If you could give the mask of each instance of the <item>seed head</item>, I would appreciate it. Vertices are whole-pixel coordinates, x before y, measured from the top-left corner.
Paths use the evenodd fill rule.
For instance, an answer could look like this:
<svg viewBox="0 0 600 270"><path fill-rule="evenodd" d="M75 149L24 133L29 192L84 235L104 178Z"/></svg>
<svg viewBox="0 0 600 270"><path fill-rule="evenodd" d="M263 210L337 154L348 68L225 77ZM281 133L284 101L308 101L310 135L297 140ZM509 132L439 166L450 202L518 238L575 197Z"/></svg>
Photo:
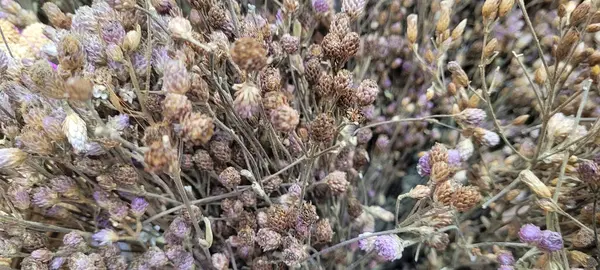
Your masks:
<svg viewBox="0 0 600 270"><path fill-rule="evenodd" d="M448 63L447 67L449 71L450 71L452 75L453 81L457 86L463 87L467 87L469 84L469 79L466 73L462 68L458 62L454 61L452 61Z"/></svg>
<svg viewBox="0 0 600 270"><path fill-rule="evenodd" d="M281 244L281 235L275 231L268 228L261 228L263 229L259 229L256 235L256 241L258 245L262 248L263 252L265 252L277 249Z"/></svg>
<svg viewBox="0 0 600 270"><path fill-rule="evenodd" d="M373 244L374 248L378 255L388 261L393 261L401 258L404 250L404 241L394 234L390 235L385 235L377 236Z"/></svg>
<svg viewBox="0 0 600 270"><path fill-rule="evenodd" d="M317 58L312 58L305 62L304 66L306 77L308 81L311 85L313 85L317 84L321 75L322 71L320 60Z"/></svg>
<svg viewBox="0 0 600 270"><path fill-rule="evenodd" d="M166 169L170 166L177 156L173 149L169 145L165 145L163 141L155 141L150 146L149 150L145 153L144 157L144 161L149 171L158 171Z"/></svg>
<svg viewBox="0 0 600 270"><path fill-rule="evenodd" d="M260 77L261 84L261 89L265 92L270 92L277 91L281 89L281 76L279 70L275 68L267 68L261 72Z"/></svg>
<svg viewBox="0 0 600 270"><path fill-rule="evenodd" d="M209 150L211 155L214 159L214 160L218 162L225 163L229 162L231 159L231 153L232 151L230 147L228 142L220 141L216 141L214 140L210 142L209 146Z"/></svg>
<svg viewBox="0 0 600 270"><path fill-rule="evenodd" d="M67 198L74 199L78 199L80 196L80 192L78 187L76 183L72 178L65 176L58 176L50 180L50 184L53 190L63 196Z"/></svg>
<svg viewBox="0 0 600 270"><path fill-rule="evenodd" d="M470 210L480 202L482 197L479 191L476 187L472 186L465 186L467 187L462 187L457 190L455 195L453 198L453 205L458 211L463 212Z"/></svg>
<svg viewBox="0 0 600 270"><path fill-rule="evenodd" d="M214 127L212 119L208 116L200 113L193 112L184 118L181 124L182 126L183 136L183 140L191 142L197 145L204 144L208 143L213 135L214 131Z"/></svg>
<svg viewBox="0 0 600 270"><path fill-rule="evenodd" d="M347 59L356 55L360 48L360 36L358 33L354 32L349 32L351 33L346 34L342 40L341 41L341 48L343 55L343 59Z"/></svg>
<svg viewBox="0 0 600 270"><path fill-rule="evenodd" d="M74 34L69 34L62 38L58 45L58 57L61 68L63 68L66 70L75 70L82 67L86 58L85 51L82 44L78 38Z"/></svg>
<svg viewBox="0 0 600 270"><path fill-rule="evenodd" d="M233 60L241 69L248 71L257 71L261 69L266 65L267 61L267 52L262 43L255 39L250 37L244 37L235 41L234 45L230 52Z"/></svg>
<svg viewBox="0 0 600 270"><path fill-rule="evenodd" d="M541 237L539 242L538 243L538 248L539 248L544 251L548 252L552 252L560 250L563 248L563 242L562 235L558 232L548 231L550 230L545 230L541 232Z"/></svg>
<svg viewBox="0 0 600 270"><path fill-rule="evenodd" d="M62 128L63 132L67 138L67 139L77 154L86 151L86 146L88 142L87 129L85 121L77 114L71 111L66 117L63 123Z"/></svg>
<svg viewBox="0 0 600 270"><path fill-rule="evenodd" d="M376 82L370 79L367 79L362 81L356 92L357 96L357 100L361 106L366 106L372 104L376 99L379 92L379 90L378 86Z"/></svg>
<svg viewBox="0 0 600 270"><path fill-rule="evenodd" d="M233 104L236 112L239 116L245 119L251 118L257 114L260 109L261 99L261 91L257 87L252 84L249 83L237 84L233 86L233 89L237 91L234 93L235 99Z"/></svg>
<svg viewBox="0 0 600 270"><path fill-rule="evenodd" d="M437 162L432 165L430 179L435 183L440 183L448 180L450 175L450 169L448 163L444 162Z"/></svg>
<svg viewBox="0 0 600 270"><path fill-rule="evenodd" d="M295 54L299 47L300 40L298 37L290 35L291 34L285 34L281 37L280 42L284 51L288 54Z"/></svg>
<svg viewBox="0 0 600 270"><path fill-rule="evenodd" d="M282 205L273 205L268 209L267 214L268 224L269 228L277 232L281 233L286 232L288 228L290 228L291 224L289 215L289 211L285 209Z"/></svg>
<svg viewBox="0 0 600 270"><path fill-rule="evenodd" d="M572 12L570 18L570 23L568 23L572 26L577 26L583 22L584 22L588 15L590 11L591 7L591 2L590 0L586 0L577 5L577 6Z"/></svg>
<svg viewBox="0 0 600 270"><path fill-rule="evenodd" d="M547 186L530 170L524 170L519 173L519 179L529 187L534 193L542 198L546 198L547 199L551 198L552 194Z"/></svg>
<svg viewBox="0 0 600 270"><path fill-rule="evenodd" d="M187 39L192 38L192 27L190 21L182 17L178 16L173 18L169 21L168 28L168 29L172 36L177 39Z"/></svg>
<svg viewBox="0 0 600 270"><path fill-rule="evenodd" d="M512 9L514 5L515 0L500 0L500 2L498 12L499 17L503 17L509 13Z"/></svg>
<svg viewBox="0 0 600 270"><path fill-rule="evenodd" d="M178 94L183 95L190 89L190 77L183 61L179 60L171 60L166 63L163 72L163 91L170 93L174 93Z"/></svg>
<svg viewBox="0 0 600 270"><path fill-rule="evenodd" d="M51 24L56 27L59 28L67 29L71 27L71 17L69 17L63 13L57 5L51 2L47 2L43 4L42 9L46 15Z"/></svg>
<svg viewBox="0 0 600 270"><path fill-rule="evenodd" d="M277 91L273 91L275 92L267 92L262 99L262 104L266 114L269 115L274 110L282 106L289 106L289 104L286 96L283 92Z"/></svg>
<svg viewBox="0 0 600 270"><path fill-rule="evenodd" d="M415 44L417 40L418 32L418 15L414 14L411 14L407 16L407 30L406 34L408 39L411 44Z"/></svg>
<svg viewBox="0 0 600 270"><path fill-rule="evenodd" d="M314 235L317 242L326 243L331 242L333 235L333 231L331 227L331 225L327 219L321 219L316 223L315 228Z"/></svg>
<svg viewBox="0 0 600 270"><path fill-rule="evenodd" d="M164 108L163 113L163 117L167 120L176 121L180 121L191 112L192 108L192 104L185 95L178 94L174 93L168 93L165 98L163 102L163 106Z"/></svg>
<svg viewBox="0 0 600 270"><path fill-rule="evenodd" d="M195 152L195 153L192 158L193 161L199 169L206 171L212 171L214 168L214 163L209 153L205 150L200 149Z"/></svg>
<svg viewBox="0 0 600 270"><path fill-rule="evenodd" d="M311 139L317 142L323 143L327 144L332 141L335 136L335 123L334 119L330 116L324 113L318 115L315 119L310 125L310 131Z"/></svg>
<svg viewBox="0 0 600 270"><path fill-rule="evenodd" d="M519 231L519 237L521 242L532 244L536 244L541 240L542 236L542 232L540 228L539 227L532 224L525 224L527 225L523 225Z"/></svg>
<svg viewBox="0 0 600 270"><path fill-rule="evenodd" d="M85 101L89 100L92 96L93 86L92 82L88 79L83 77L75 76L68 79L65 84L66 95L68 96L69 100L78 101Z"/></svg>
<svg viewBox="0 0 600 270"><path fill-rule="evenodd" d="M493 21L496 17L498 13L499 5L500 0L486 0L483 5L482 8L482 17L483 15L485 21L489 22Z"/></svg>
<svg viewBox="0 0 600 270"><path fill-rule="evenodd" d="M239 185L241 182L241 177L239 173L236 169L232 167L228 167L219 174L219 182L225 186L226 187L232 189Z"/></svg>
<svg viewBox="0 0 600 270"><path fill-rule="evenodd" d="M25 187L18 185L16 185L12 184L7 191L7 194L10 200L10 201L17 209L24 210L28 209L30 206L31 201L30 200L30 196L28 191Z"/></svg>
<svg viewBox="0 0 600 270"><path fill-rule="evenodd" d="M15 168L22 164L25 160L27 157L27 153L26 153L21 150L17 148L0 148L0 169L10 169Z"/></svg>
<svg viewBox="0 0 600 270"><path fill-rule="evenodd" d="M455 118L458 122L464 125L473 126L477 126L481 124L486 118L487 115L486 112L480 109L474 108L468 108L464 110L459 114L455 116Z"/></svg>
<svg viewBox="0 0 600 270"><path fill-rule="evenodd" d="M284 105L276 109L271 112L270 117L271 123L275 129L275 130L286 133L293 131L299 123L299 115L297 111L289 106Z"/></svg>
<svg viewBox="0 0 600 270"><path fill-rule="evenodd" d="M346 173L341 171L334 171L326 176L323 180L328 186L334 195L340 195L346 192L346 191L348 187L349 183L346 178Z"/></svg>

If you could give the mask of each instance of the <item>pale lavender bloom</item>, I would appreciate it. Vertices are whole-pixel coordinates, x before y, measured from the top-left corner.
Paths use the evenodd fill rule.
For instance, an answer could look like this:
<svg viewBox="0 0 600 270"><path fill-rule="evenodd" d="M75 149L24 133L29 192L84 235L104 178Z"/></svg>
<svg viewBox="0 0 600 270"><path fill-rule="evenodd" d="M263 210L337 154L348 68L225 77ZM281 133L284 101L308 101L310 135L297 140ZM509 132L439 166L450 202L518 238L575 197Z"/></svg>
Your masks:
<svg viewBox="0 0 600 270"><path fill-rule="evenodd" d="M383 235L379 236L375 239L374 246L375 249L380 256L389 261L393 261L401 258L404 249L404 245L402 240L396 235Z"/></svg>
<svg viewBox="0 0 600 270"><path fill-rule="evenodd" d="M14 207L15 207L22 210L28 209L31 203L29 193L26 188L19 185L11 185L8 190L7 192L11 202L13 203Z"/></svg>
<svg viewBox="0 0 600 270"><path fill-rule="evenodd" d="M98 191L94 191L94 192L92 195L94 199L98 205L99 206L103 208L107 208L109 205L111 201L110 194L102 190L96 190Z"/></svg>
<svg viewBox="0 0 600 270"><path fill-rule="evenodd" d="M108 212L109 212L111 218L115 220L120 221L124 219L128 214L129 210L128 206L124 203L120 201L113 201L109 206Z"/></svg>
<svg viewBox="0 0 600 270"><path fill-rule="evenodd" d="M58 194L48 187L39 187L34 190L32 198L32 203L37 206L41 208L47 208L52 206L57 203L58 198Z"/></svg>
<svg viewBox="0 0 600 270"><path fill-rule="evenodd" d="M459 151L455 149L451 149L449 150L448 151L448 165L450 165L452 167L460 167L462 159L461 156L460 151Z"/></svg>
<svg viewBox="0 0 600 270"><path fill-rule="evenodd" d="M57 270L60 269L65 262L67 260L63 257L54 257L50 263L49 268L49 269L53 270Z"/></svg>
<svg viewBox="0 0 600 270"><path fill-rule="evenodd" d="M497 269L500 270L514 270L514 267L510 265L502 265Z"/></svg>
<svg viewBox="0 0 600 270"><path fill-rule="evenodd" d="M101 35L103 40L107 43L123 44L122 43L126 33L125 30L119 21L113 20L103 23L101 29Z"/></svg>
<svg viewBox="0 0 600 270"><path fill-rule="evenodd" d="M98 22L94 14L94 10L88 6L80 6L76 11L72 18L71 29L76 32L83 33L97 33L97 28Z"/></svg>
<svg viewBox="0 0 600 270"><path fill-rule="evenodd" d="M129 125L129 116L126 114L118 114L120 115L113 116L109 116L109 119L107 125L108 127L113 129L117 131L122 131L128 127Z"/></svg>
<svg viewBox="0 0 600 270"><path fill-rule="evenodd" d="M290 186L288 190L288 194L292 196L299 197L301 195L302 189L300 185L298 184L294 184Z"/></svg>
<svg viewBox="0 0 600 270"><path fill-rule="evenodd" d="M497 257L498 262L502 265L512 265L515 263L515 259L511 252L501 252Z"/></svg>
<svg viewBox="0 0 600 270"><path fill-rule="evenodd" d="M312 0L312 5L316 13L324 13L328 12L330 8L329 5L328 0Z"/></svg>
<svg viewBox="0 0 600 270"><path fill-rule="evenodd" d="M142 217L146 210L149 205L147 201L143 198L139 197L137 197L133 199L131 203L131 211L135 217Z"/></svg>
<svg viewBox="0 0 600 270"><path fill-rule="evenodd" d="M82 42L83 47L84 47L86 52L87 60L92 63L104 63L106 58L105 51L103 47L102 43L98 35L92 34L83 35Z"/></svg>
<svg viewBox="0 0 600 270"><path fill-rule="evenodd" d="M430 175L431 171L431 167L432 165L430 163L429 153L427 153L420 157L418 162L417 169L418 174L422 176L426 176Z"/></svg>
<svg viewBox="0 0 600 270"><path fill-rule="evenodd" d="M153 50L151 63L155 70L158 74L163 74L163 73L166 63L167 63L172 59L168 56L168 52L165 46L158 46L153 49Z"/></svg>
<svg viewBox="0 0 600 270"><path fill-rule="evenodd" d="M167 264L168 260L166 254L159 248L155 246L153 246L148 249L143 255L144 260L149 266L154 267L161 267Z"/></svg>
<svg viewBox="0 0 600 270"><path fill-rule="evenodd" d="M190 234L191 230L190 224L182 217L176 217L171 223L169 227L169 231L179 238L184 238Z"/></svg>
<svg viewBox="0 0 600 270"><path fill-rule="evenodd" d="M98 245L104 245L111 244L114 242L118 241L119 237L113 230L107 229L103 229L98 232L92 235L92 239L97 242L100 244Z"/></svg>
<svg viewBox="0 0 600 270"><path fill-rule="evenodd" d="M276 15L276 23L277 25L281 25L283 22L283 13L281 9L278 9Z"/></svg>
<svg viewBox="0 0 600 270"><path fill-rule="evenodd" d="M70 270L80 270L95 269L93 260L88 256L81 252L79 252L72 254L69 258L68 265Z"/></svg>
<svg viewBox="0 0 600 270"><path fill-rule="evenodd" d="M389 137L386 135L385 134L378 136L378 137L375 143L379 151L385 151L389 149L390 143Z"/></svg>
<svg viewBox="0 0 600 270"><path fill-rule="evenodd" d="M373 250L375 246L374 245L376 238L377 237L369 237L359 240L358 244L360 249L366 252L369 252ZM367 236L371 234L373 234L369 232L365 232L367 233L360 234L359 237Z"/></svg>
<svg viewBox="0 0 600 270"><path fill-rule="evenodd" d="M538 248L539 248L544 251L548 252L552 252L560 250L563 248L563 241L562 236L560 233L547 230L545 230L541 232L541 238L539 242L538 243Z"/></svg>
<svg viewBox="0 0 600 270"><path fill-rule="evenodd" d="M77 248L81 246L86 244L85 240L82 235L77 232L73 231L68 233L63 237L63 244L68 247L73 248Z"/></svg>
<svg viewBox="0 0 600 270"><path fill-rule="evenodd" d="M542 236L542 232L540 228L539 227L532 224L526 224L521 227L519 233L519 237L521 241L522 242L532 244L536 244L541 240Z"/></svg>
<svg viewBox="0 0 600 270"><path fill-rule="evenodd" d="M140 52L135 52L132 57L131 61L137 75L140 76L145 77L147 70L148 65L149 63L144 54Z"/></svg>

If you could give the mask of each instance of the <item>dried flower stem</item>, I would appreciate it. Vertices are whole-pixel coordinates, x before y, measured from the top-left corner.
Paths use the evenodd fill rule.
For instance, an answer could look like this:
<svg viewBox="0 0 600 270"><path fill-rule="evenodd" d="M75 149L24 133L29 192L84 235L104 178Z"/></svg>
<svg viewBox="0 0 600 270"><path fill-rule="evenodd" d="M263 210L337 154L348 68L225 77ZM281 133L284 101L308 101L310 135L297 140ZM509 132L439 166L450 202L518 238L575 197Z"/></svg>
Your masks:
<svg viewBox="0 0 600 270"><path fill-rule="evenodd" d="M538 51L539 56L543 64L546 74L551 74L546 60L544 57L544 52L542 48L534 27L527 12L524 1L522 0L518 0L517 2L522 12L524 20L525 20L528 27L534 39L536 47Z"/></svg>
<svg viewBox="0 0 600 270"><path fill-rule="evenodd" d="M10 48L8 44L7 40L1 27L0 28L0 34L2 37L4 43L10 56L14 59L14 57Z"/></svg>
<svg viewBox="0 0 600 270"><path fill-rule="evenodd" d="M430 115L432 116L428 116L417 118L408 118L391 120L379 122L367 125L359 128L354 131L354 134L356 134L361 130L378 126L383 125L397 123L405 122L418 121L423 121L441 124L438 120L433 118L445 118L454 117L454 115Z"/></svg>
<svg viewBox="0 0 600 270"><path fill-rule="evenodd" d="M482 243L470 244L465 247L470 248L489 246L492 246L497 245L495 246L514 247L530 247L530 245L526 243L508 242L484 242Z"/></svg>
<svg viewBox="0 0 600 270"><path fill-rule="evenodd" d="M545 112L543 109L545 105L541 97L535 84L532 80L528 73L526 68L520 59L520 55L518 55L515 51L511 51L514 57L515 58L522 69L524 74L529 82L535 95L538 102L540 104L540 108L542 112L542 116L543 116Z"/></svg>
<svg viewBox="0 0 600 270"><path fill-rule="evenodd" d="M154 124L155 122L152 115L148 112L146 104L145 96L142 93L137 76L135 73L135 70L132 64L129 54L125 54L126 64L128 68L129 74L131 78L134 89L140 103L140 105L142 112L145 116L146 120L149 121L150 124Z"/></svg>
<svg viewBox="0 0 600 270"><path fill-rule="evenodd" d="M237 191L201 199L190 201L190 204L197 205L201 205L210 203L224 199L238 196L244 191L250 189L248 186ZM143 224L149 224L155 220L167 215L176 212L186 206L182 204L164 211L157 214L143 221Z"/></svg>
<svg viewBox="0 0 600 270"><path fill-rule="evenodd" d="M47 232L51 232L68 233L74 231L78 232L80 234L85 237L91 236L91 233L74 229L66 228L54 225L19 219L11 217L4 215L0 215L0 222L4 222L9 223L22 225L27 228L29 228L40 231Z"/></svg>

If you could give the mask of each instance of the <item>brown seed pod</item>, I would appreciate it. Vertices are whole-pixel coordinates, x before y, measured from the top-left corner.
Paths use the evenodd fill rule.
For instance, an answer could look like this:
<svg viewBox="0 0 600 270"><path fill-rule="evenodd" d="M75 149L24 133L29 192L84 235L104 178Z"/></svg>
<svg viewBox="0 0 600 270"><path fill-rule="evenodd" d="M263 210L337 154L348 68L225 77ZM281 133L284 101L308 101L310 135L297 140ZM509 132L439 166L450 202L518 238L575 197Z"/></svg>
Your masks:
<svg viewBox="0 0 600 270"><path fill-rule="evenodd" d="M476 187L472 186L465 186L467 187L462 187L457 190L454 197L453 202L454 207L460 212L464 212L469 210L475 206L480 202L482 198L480 192Z"/></svg>
<svg viewBox="0 0 600 270"><path fill-rule="evenodd" d="M435 201L445 206L448 206L452 204L454 195L456 191L459 187L451 181L446 181L436 186L435 190L433 194L434 201Z"/></svg>
<svg viewBox="0 0 600 270"><path fill-rule="evenodd" d="M446 147L442 144L438 143L436 143L431 149L429 157L430 157L430 161L433 165L434 164L438 162L448 162L448 151Z"/></svg>
<svg viewBox="0 0 600 270"><path fill-rule="evenodd" d="M430 179L435 183L440 183L448 180L450 175L450 169L447 163L443 162L437 162L432 165Z"/></svg>

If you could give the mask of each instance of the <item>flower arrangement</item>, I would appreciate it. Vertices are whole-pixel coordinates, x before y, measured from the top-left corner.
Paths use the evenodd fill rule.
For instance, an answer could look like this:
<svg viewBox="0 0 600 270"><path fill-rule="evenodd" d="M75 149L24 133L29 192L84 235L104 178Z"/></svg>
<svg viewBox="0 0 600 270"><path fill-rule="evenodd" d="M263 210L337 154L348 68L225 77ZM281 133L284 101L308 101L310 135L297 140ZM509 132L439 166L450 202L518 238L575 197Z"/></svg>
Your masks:
<svg viewBox="0 0 600 270"><path fill-rule="evenodd" d="M345 269L408 266L415 269L459 268L474 265L502 269L595 269L598 264L598 195L600 184L600 115L599 106L600 52L596 49L600 30L599 1L449 0L414 1L324 0L240 1L100 0L74 5L60 1L24 6L12 0L0 0L0 216L0 265L20 269Z"/></svg>

